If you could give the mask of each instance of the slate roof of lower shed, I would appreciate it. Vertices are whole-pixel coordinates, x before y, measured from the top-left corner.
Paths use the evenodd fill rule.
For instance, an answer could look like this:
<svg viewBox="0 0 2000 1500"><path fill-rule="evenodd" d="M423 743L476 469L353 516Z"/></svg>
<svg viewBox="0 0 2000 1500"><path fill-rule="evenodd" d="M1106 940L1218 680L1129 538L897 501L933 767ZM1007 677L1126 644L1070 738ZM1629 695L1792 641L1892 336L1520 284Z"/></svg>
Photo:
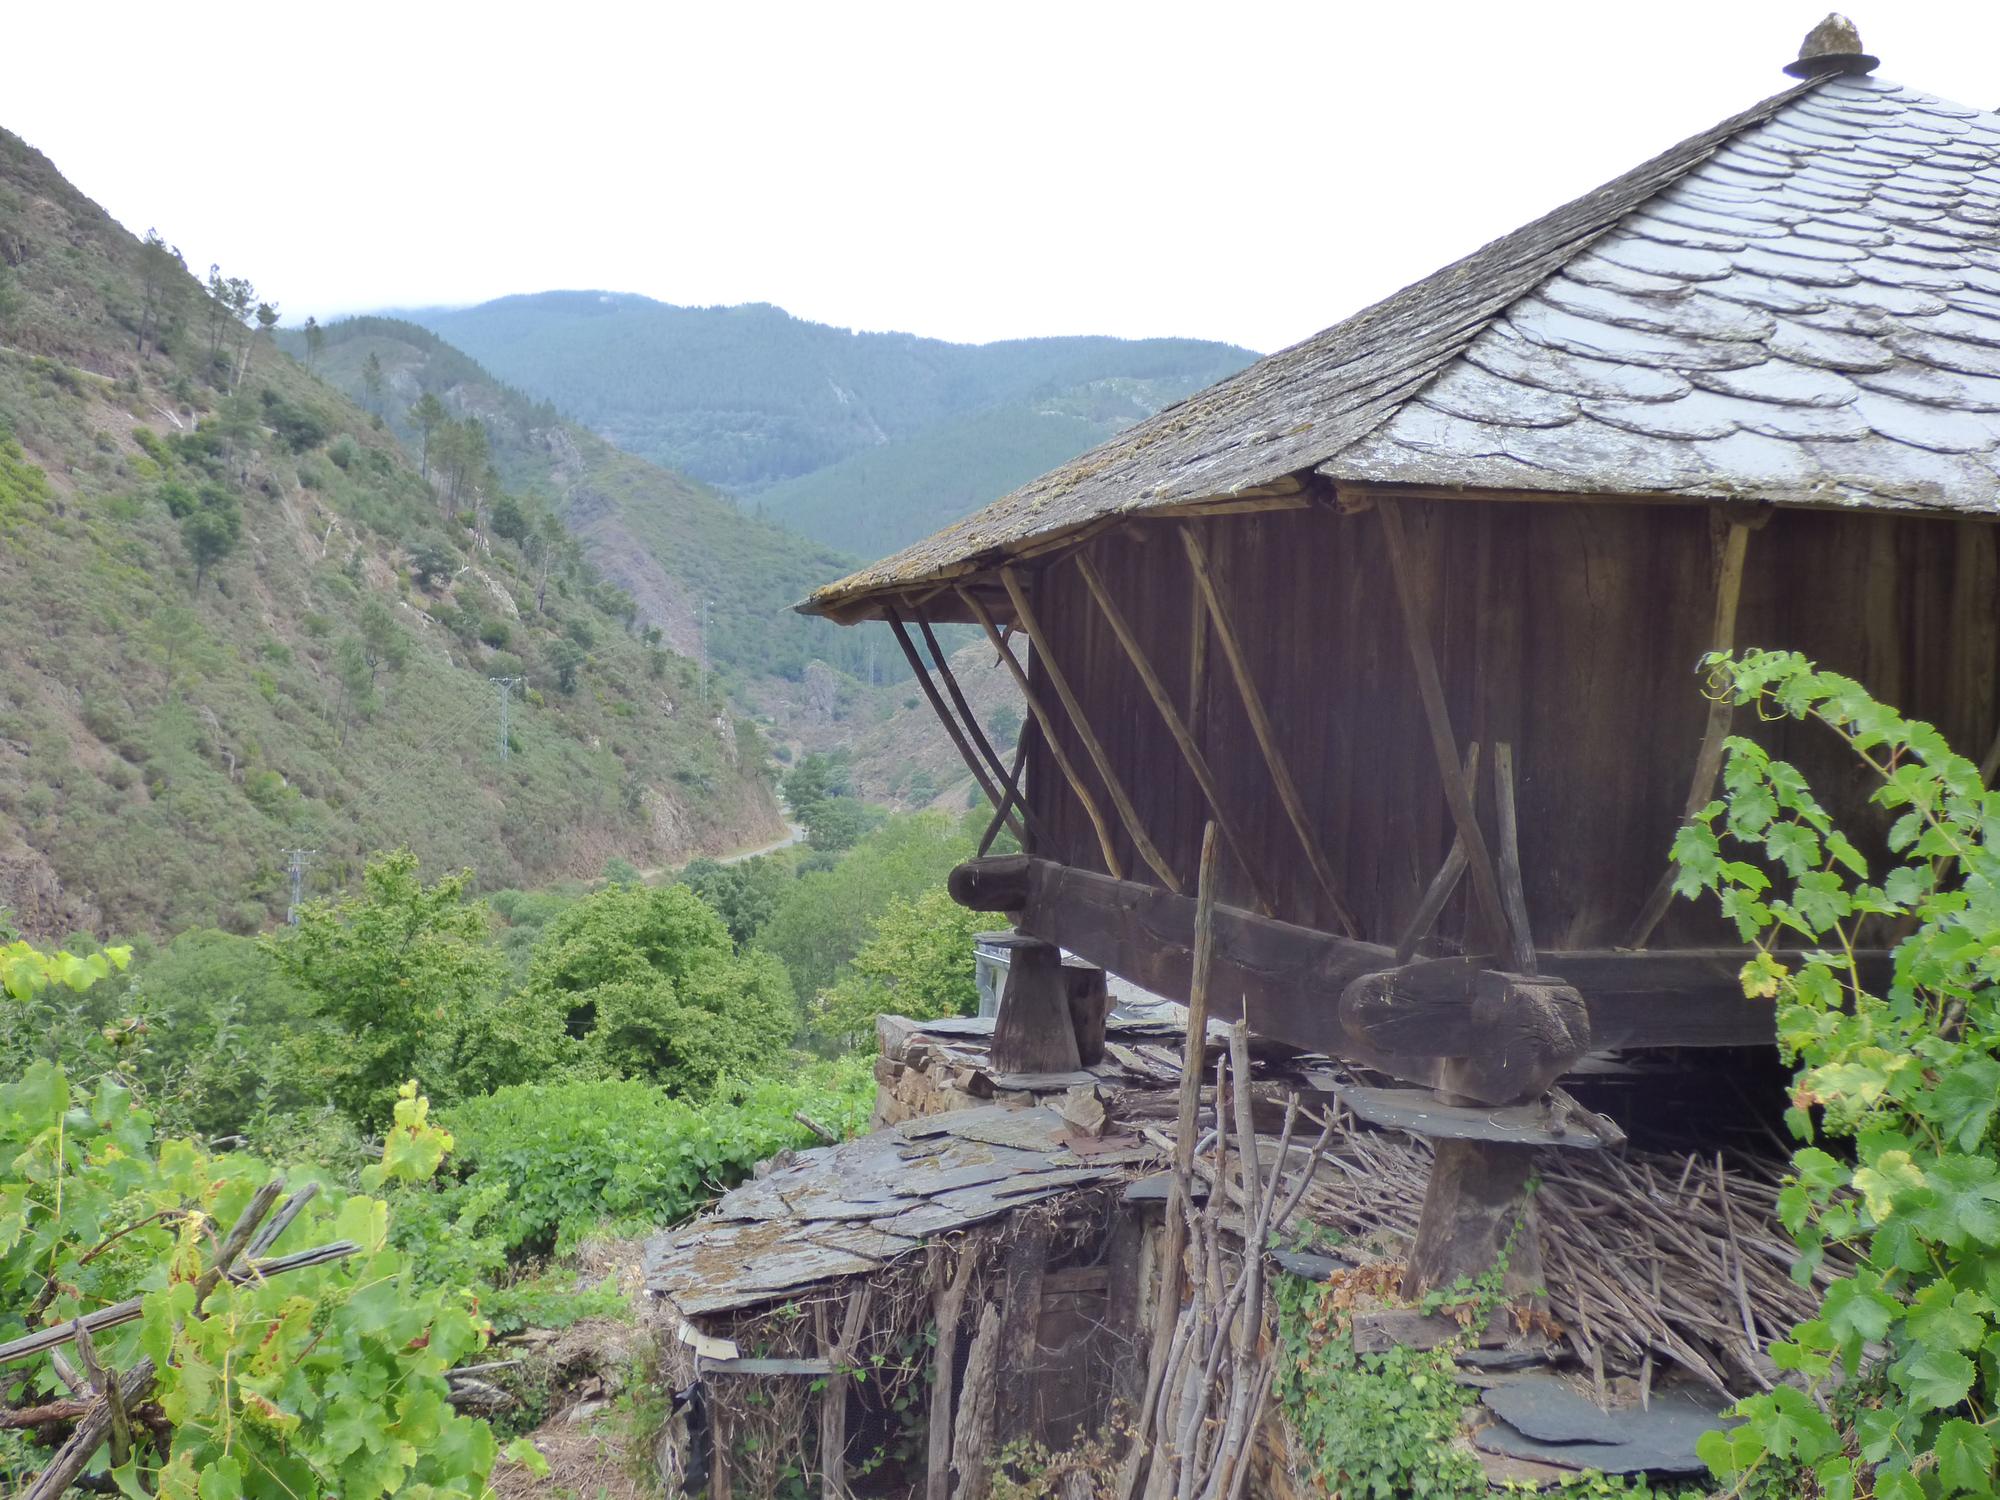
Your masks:
<svg viewBox="0 0 2000 1500"><path fill-rule="evenodd" d="M868 597L961 576L1103 520L1231 497L1316 471L1337 481L1722 499L2000 516L2000 117L1871 77L1832 75L1783 92L1380 303L1187 399L923 542L815 593L802 608L844 615L863 613Z"/></svg>

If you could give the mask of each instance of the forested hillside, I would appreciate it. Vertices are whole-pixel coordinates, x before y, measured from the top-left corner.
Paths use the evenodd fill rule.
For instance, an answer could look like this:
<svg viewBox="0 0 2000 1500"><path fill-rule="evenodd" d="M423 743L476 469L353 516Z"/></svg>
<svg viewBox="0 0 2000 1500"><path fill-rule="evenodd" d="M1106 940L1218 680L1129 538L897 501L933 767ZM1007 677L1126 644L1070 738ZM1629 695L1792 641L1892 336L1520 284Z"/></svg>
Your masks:
<svg viewBox="0 0 2000 1500"><path fill-rule="evenodd" d="M771 515L847 551L873 553L936 528L1123 427L1249 363L1251 352L1228 345L1180 339L1051 338L963 346L906 334L862 333L807 322L766 304L688 309L622 293L552 292L499 299L475 307L410 314L498 374L634 454L764 502Z"/></svg>
<svg viewBox="0 0 2000 1500"><path fill-rule="evenodd" d="M865 671L868 643L863 635L794 614L789 607L814 587L853 566L853 557L746 514L733 501L702 484L621 450L487 373L477 362L425 328L397 319L369 317L342 320L325 328L314 368L382 419L419 455L425 439L416 415L430 395L450 419L478 421L489 460L510 493L559 515L603 574L633 596L641 623L662 629L666 643L683 655L698 656L705 644L710 663L735 681L763 676L798 680L815 658L854 675ZM304 354L305 335L290 332L285 343Z"/></svg>
<svg viewBox="0 0 2000 1500"><path fill-rule="evenodd" d="M163 932L198 923L249 931L285 914L289 849L305 849L305 893L339 888L369 850L407 844L435 869L469 864L485 886L597 873L616 856L649 866L774 835L781 828L758 735L734 723L719 695L700 702L698 665L644 637L634 596L603 578L553 520L552 495L504 451L483 454L470 426L441 419L414 464L386 426L275 346L276 309L240 277L191 275L167 243L129 235L18 138L0 131L0 657L0 906L28 933ZM509 740L500 742L500 681L508 683Z"/></svg>

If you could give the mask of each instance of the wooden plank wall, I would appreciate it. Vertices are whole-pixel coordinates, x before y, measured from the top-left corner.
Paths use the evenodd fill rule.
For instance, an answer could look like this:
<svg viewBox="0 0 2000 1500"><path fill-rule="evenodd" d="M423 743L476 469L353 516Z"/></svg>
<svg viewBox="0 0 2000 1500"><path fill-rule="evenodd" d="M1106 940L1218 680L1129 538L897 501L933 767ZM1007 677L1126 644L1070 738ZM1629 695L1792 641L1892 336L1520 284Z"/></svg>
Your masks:
<svg viewBox="0 0 2000 1500"><path fill-rule="evenodd" d="M1660 873L1685 799L1705 713L1696 666L1709 641L1714 569L1710 514L1698 506L1403 502L1409 541L1429 589L1429 614L1458 740L1515 745L1526 891L1538 947L1605 946L1620 940ZM1217 518L1199 528L1324 848L1367 938L1393 942L1452 840L1375 515L1312 510ZM2000 710L2000 527L1978 523L1786 511L1750 538L1738 638L1744 644L1798 648L1938 727L1975 761L1985 752ZM1036 610L1153 839L1191 890L1206 804L1073 564L1057 557L1032 576ZM1272 786L1220 651L1210 649L1196 733L1289 921L1334 925ZM1188 684L1193 593L1189 565L1170 522L1149 521L1086 544L1162 677L1178 693ZM1846 752L1824 731L1738 719L1801 767L1859 838L1884 826ZM1089 822L1043 748L1028 773L1047 834L1038 852L1087 869L1104 868ZM1653 947L1726 941L1708 912L1676 902ZM1461 891L1438 926L1448 939L1486 948ZM1223 901L1254 904L1241 869L1225 859ZM1128 873L1143 878L1145 865L1124 839ZM1491 819L1491 783L1482 774L1480 816Z"/></svg>

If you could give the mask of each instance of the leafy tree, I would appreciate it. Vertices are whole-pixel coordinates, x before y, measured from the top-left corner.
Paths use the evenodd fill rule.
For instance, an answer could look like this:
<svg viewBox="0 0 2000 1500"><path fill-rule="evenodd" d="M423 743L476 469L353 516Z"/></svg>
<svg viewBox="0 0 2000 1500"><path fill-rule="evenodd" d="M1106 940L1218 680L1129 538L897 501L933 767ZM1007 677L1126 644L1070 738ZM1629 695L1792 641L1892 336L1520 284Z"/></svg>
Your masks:
<svg viewBox="0 0 2000 1500"><path fill-rule="evenodd" d="M147 623L144 640L161 662L164 683L171 689L176 680L176 669L184 663L191 651L204 638L199 618L193 610L181 605L163 604L153 612Z"/></svg>
<svg viewBox="0 0 2000 1500"><path fill-rule="evenodd" d="M1020 709L1010 701L996 708L987 721L988 734L996 746L1012 745L1018 737L1023 721Z"/></svg>
<svg viewBox="0 0 2000 1500"><path fill-rule="evenodd" d="M198 596L208 570L232 552L241 535L241 513L233 497L223 491L212 489L204 494L201 505L182 519L180 526L181 537L195 566L194 592Z"/></svg>
<svg viewBox="0 0 2000 1500"><path fill-rule="evenodd" d="M2000 993L1994 981L2000 945L2000 798L1930 724L1906 720L1848 678L1819 670L1795 652L1755 652L1709 659L1720 691L1758 710L1753 722L1787 717L1819 723L1851 749L1890 822L1884 859L1869 860L1835 824L1800 772L1745 736L1727 740L1722 798L1701 809L1675 840L1679 892L1713 895L1755 954L1740 975L1747 1003L1776 1004L1779 1044L1798 1065L1786 1120L1799 1144L1777 1213L1800 1250L1795 1276L1804 1284L1834 1246L1847 1250L1854 1268L1826 1284L1818 1312L1769 1348L1775 1365L1796 1380L1738 1403L1741 1425L1705 1435L1697 1448L1732 1495L1871 1495L1886 1500L1994 1494L1993 1412L2000 1408L2000 1310L1993 1299L2000 1238ZM1869 981L1853 959L1879 933L1900 934L1889 984Z"/></svg>
<svg viewBox="0 0 2000 1500"><path fill-rule="evenodd" d="M526 513L514 497L502 494L492 505L489 522L490 528L495 535L519 544L529 535L530 522Z"/></svg>
<svg viewBox="0 0 2000 1500"><path fill-rule="evenodd" d="M756 934L755 945L780 957L790 975L800 1004L808 1006L868 939L880 914L898 899L911 899L943 883L950 870L971 852L973 840L962 827L938 813L921 813L893 817L827 868L802 873L781 896L776 910Z"/></svg>
<svg viewBox="0 0 2000 1500"><path fill-rule="evenodd" d="M401 851L377 856L366 867L360 892L337 901L314 901L300 908L297 925L267 940L280 972L307 997L315 1015L342 1034L339 1046L312 1049L299 1063L322 1080L328 1096L357 1123L374 1128L388 1122L400 1083L412 1077L432 1079L427 1086L446 1098L464 1093L463 1065L487 1032L507 1033L514 1055L485 1062L497 1071L551 1063L557 1047L553 1035L534 1036L534 1028L494 1027L503 962L487 943L490 920L485 907L467 900L468 870L424 885L415 855Z"/></svg>
<svg viewBox="0 0 2000 1500"><path fill-rule="evenodd" d="M871 828L881 822L884 814L851 796L823 797L799 811L798 816L806 828L810 847L821 852L839 852L852 848Z"/></svg>
<svg viewBox="0 0 2000 1500"><path fill-rule="evenodd" d="M546 651L546 662L555 675L558 689L566 695L574 692L579 671L587 659L585 651L571 640L564 638L552 642Z"/></svg>
<svg viewBox="0 0 2000 1500"><path fill-rule="evenodd" d="M141 291L141 315L135 352L144 356L149 342L158 347L164 330L173 324L181 302L186 266L179 249L168 245L155 229L149 229L140 247L139 268Z"/></svg>
<svg viewBox="0 0 2000 1500"><path fill-rule="evenodd" d="M420 464L422 478L428 483L430 476L431 443L433 434L449 418L445 408L434 393L426 391L409 410L409 419L419 430L421 437Z"/></svg>
<svg viewBox="0 0 2000 1500"><path fill-rule="evenodd" d="M325 339L325 331L314 316L308 316L303 327L304 340L307 356L306 363L309 371L313 368L324 347Z"/></svg>
<svg viewBox="0 0 2000 1500"><path fill-rule="evenodd" d="M450 575L457 564L457 556L436 540L424 540L412 547L408 555L414 581L426 592L433 592L440 580Z"/></svg>
<svg viewBox="0 0 2000 1500"><path fill-rule="evenodd" d="M361 379L367 403L371 412L378 416L382 414L382 398L385 386L385 377L379 355L371 350L362 366Z"/></svg>
<svg viewBox="0 0 2000 1500"><path fill-rule="evenodd" d="M916 896L894 900L877 918L872 931L839 979L816 999L812 1012L815 1031L852 1049L870 1045L876 1015L890 1013L920 1020L976 1013L978 996L974 976L973 939L992 919L959 906L943 887L933 887Z"/></svg>
<svg viewBox="0 0 2000 1500"><path fill-rule="evenodd" d="M531 1005L551 1011L606 1071L655 1081L674 1092L699 1095L724 1075L745 1076L769 1071L782 1061L798 1017L781 966L765 953L737 954L719 917L687 888L614 885L594 893L550 923L530 962L527 993Z"/></svg>
<svg viewBox="0 0 2000 1500"><path fill-rule="evenodd" d="M681 871L678 879L718 913L738 946L747 944L775 912L782 896L795 878L788 860L766 856L725 865L709 858L693 861Z"/></svg>

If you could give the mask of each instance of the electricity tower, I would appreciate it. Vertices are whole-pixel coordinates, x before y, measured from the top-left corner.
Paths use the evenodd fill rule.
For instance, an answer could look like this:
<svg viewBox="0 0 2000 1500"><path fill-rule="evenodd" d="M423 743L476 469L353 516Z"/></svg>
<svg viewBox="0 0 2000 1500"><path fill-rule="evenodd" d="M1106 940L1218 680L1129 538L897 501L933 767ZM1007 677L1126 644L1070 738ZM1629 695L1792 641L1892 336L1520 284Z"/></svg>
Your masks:
<svg viewBox="0 0 2000 1500"><path fill-rule="evenodd" d="M514 689L526 683L524 677L513 676L489 679L499 691L498 744L500 759L504 762L509 759L510 751L509 728L509 708Z"/></svg>
<svg viewBox="0 0 2000 1500"><path fill-rule="evenodd" d="M288 856L288 872L290 888L290 902L287 915L287 924L295 927L298 923L298 912L303 896L303 884L307 863L319 853L317 849L292 848L281 851Z"/></svg>

